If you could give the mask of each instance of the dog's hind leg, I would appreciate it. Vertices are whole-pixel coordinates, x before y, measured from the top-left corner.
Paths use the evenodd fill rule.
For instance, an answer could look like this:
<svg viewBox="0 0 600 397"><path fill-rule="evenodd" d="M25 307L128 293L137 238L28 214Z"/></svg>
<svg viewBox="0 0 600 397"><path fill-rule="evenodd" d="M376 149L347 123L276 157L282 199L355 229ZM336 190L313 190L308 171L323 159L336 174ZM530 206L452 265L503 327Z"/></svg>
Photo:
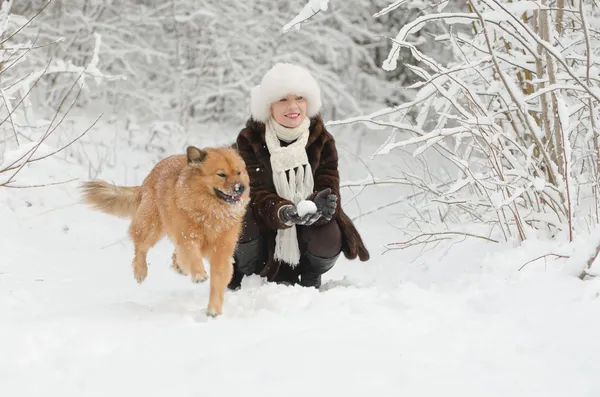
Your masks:
<svg viewBox="0 0 600 397"><path fill-rule="evenodd" d="M133 218L129 231L131 237L134 243L135 249L135 256L132 264L134 277L138 283L142 283L147 276L148 270L146 258L148 251L162 238L163 234L162 225L160 220L158 211L151 201L142 200L140 205Z"/></svg>
<svg viewBox="0 0 600 397"><path fill-rule="evenodd" d="M236 245L235 241L226 241L219 244L213 252L210 258L210 293L207 311L207 314L212 317L222 314L225 290L233 275L233 255Z"/></svg>

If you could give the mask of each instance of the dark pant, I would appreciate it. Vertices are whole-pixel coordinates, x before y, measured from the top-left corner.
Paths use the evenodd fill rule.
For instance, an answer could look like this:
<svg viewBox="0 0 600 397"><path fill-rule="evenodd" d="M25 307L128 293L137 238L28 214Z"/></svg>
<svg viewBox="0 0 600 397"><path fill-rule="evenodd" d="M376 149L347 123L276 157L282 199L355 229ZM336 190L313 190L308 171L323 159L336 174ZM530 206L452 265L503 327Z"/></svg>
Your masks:
<svg viewBox="0 0 600 397"><path fill-rule="evenodd" d="M342 246L342 236L337 222L332 220L321 226L297 226L298 242L301 255L300 264L293 268L285 264L281 265L275 281L285 282L293 284L297 283L300 276L300 285L319 287L321 282L321 275L328 271L332 268L340 254ZM243 229L240 236L235 256L234 273L230 286L233 290L238 287L244 275L248 275L254 273L264 265L266 253L262 252L263 248L263 243L258 224L253 215L252 210L248 209L245 216Z"/></svg>

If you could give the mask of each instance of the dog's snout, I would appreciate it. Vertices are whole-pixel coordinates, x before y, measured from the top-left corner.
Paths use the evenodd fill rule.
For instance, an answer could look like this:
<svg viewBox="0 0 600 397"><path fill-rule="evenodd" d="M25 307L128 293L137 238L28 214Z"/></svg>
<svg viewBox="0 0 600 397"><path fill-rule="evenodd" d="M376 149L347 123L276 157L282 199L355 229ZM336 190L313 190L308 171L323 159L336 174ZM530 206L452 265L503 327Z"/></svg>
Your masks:
<svg viewBox="0 0 600 397"><path fill-rule="evenodd" d="M245 187L244 185L240 183L236 183L233 188L233 190L237 193L241 194L245 191Z"/></svg>

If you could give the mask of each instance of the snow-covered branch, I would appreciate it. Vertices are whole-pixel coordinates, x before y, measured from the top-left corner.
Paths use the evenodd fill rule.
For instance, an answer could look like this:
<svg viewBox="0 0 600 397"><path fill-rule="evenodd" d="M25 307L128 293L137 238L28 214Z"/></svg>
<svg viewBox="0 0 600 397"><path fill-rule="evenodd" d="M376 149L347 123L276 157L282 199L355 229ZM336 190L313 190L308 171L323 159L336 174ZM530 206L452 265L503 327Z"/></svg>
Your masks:
<svg viewBox="0 0 600 397"><path fill-rule="evenodd" d="M291 21L284 25L282 29L284 33L295 27L299 27L303 23L312 18L320 12L323 11L327 11L328 7L329 0L309 0L308 2L296 17L291 20Z"/></svg>

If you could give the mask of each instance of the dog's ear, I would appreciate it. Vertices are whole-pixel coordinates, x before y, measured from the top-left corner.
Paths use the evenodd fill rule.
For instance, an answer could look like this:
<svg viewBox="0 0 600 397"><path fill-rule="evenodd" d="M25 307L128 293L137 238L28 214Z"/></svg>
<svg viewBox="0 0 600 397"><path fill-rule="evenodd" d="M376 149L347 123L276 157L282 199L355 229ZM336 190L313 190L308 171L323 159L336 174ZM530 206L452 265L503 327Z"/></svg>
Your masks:
<svg viewBox="0 0 600 397"><path fill-rule="evenodd" d="M207 156L207 152L196 147L192 146L188 146L186 152L187 152L188 164L199 164L203 162L206 158Z"/></svg>

